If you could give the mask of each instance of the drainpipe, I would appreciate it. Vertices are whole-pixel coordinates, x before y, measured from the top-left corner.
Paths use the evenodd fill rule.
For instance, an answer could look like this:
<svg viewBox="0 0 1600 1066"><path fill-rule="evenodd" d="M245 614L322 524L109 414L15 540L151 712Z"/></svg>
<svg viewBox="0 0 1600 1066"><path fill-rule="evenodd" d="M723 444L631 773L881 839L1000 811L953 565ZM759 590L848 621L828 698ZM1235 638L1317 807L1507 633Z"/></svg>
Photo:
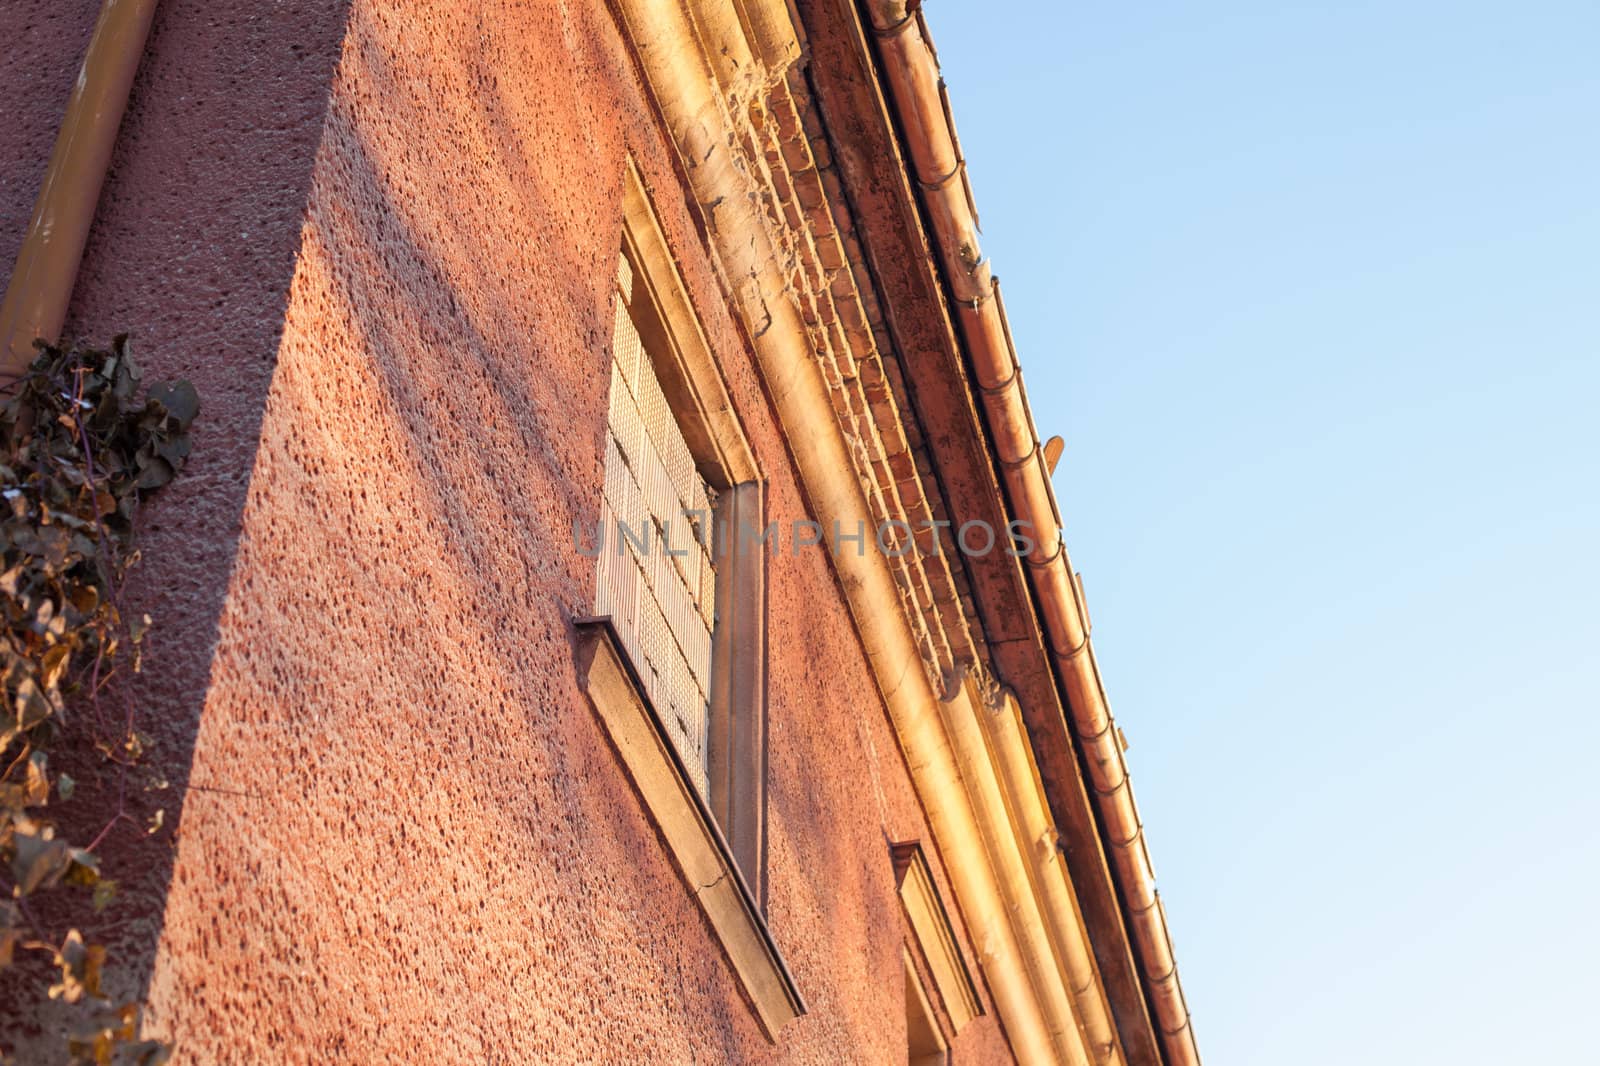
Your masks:
<svg viewBox="0 0 1600 1066"><path fill-rule="evenodd" d="M1198 1066L1200 1061L1119 737L1111 717L1089 635L1089 619L1059 532L1060 525L1045 452L1035 431L997 286L978 244L976 214L936 58L916 0L867 0L866 5L882 58L889 94L903 129L911 163L957 309L958 326L968 352L1013 516L1032 523L1039 543L1025 561L1069 707L1073 732L1083 752L1142 978L1168 1066Z"/></svg>
<svg viewBox="0 0 1600 1066"><path fill-rule="evenodd" d="M158 0L105 0L65 113L24 242L21 246L0 311L0 380L19 377L33 359L35 338L58 341L133 80L143 54Z"/></svg>

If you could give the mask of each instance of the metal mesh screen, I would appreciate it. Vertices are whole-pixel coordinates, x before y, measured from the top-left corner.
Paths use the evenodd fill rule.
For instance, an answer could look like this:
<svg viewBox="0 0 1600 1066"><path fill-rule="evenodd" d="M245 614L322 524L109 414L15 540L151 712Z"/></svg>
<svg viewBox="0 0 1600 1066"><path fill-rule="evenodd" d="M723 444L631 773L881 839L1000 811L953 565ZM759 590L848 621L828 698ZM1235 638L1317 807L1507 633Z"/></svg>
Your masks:
<svg viewBox="0 0 1600 1066"><path fill-rule="evenodd" d="M657 712L701 793L707 790L707 734L715 571L709 547L710 491L699 473L626 304L634 281L629 263L621 258L617 278L620 292L614 325L602 516L606 524L598 568L595 611L610 616Z"/></svg>

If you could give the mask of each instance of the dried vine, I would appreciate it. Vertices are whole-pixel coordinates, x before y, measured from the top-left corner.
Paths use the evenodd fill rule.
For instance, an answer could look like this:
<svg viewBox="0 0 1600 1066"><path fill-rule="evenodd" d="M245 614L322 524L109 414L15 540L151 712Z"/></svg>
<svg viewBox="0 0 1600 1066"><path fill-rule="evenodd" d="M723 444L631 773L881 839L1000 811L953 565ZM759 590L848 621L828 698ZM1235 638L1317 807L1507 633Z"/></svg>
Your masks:
<svg viewBox="0 0 1600 1066"><path fill-rule="evenodd" d="M139 1039L139 1003L114 1003L101 989L105 947L87 940L76 922L52 930L49 919L85 906L99 912L115 894L115 882L102 874L97 849L113 830L154 831L160 824L140 826L129 813L130 776L148 741L137 729L136 703L125 675L137 672L149 616L124 614L123 581L140 556L133 543L138 505L178 474L189 452L188 429L199 408L195 389L187 382L154 385L138 399L139 374L130 359L126 337L117 337L109 349L39 347L39 355L0 406L0 696L4 701L0 738L0 969L19 963L18 952L43 952L51 963L41 996L67 1006L66 1055L75 1063L164 1062L166 1047ZM77 781L50 766L52 747L81 744L111 765L102 778L115 794L96 798L110 817L85 844L71 843L48 811L78 793ZM43 907L39 898L50 891L72 896Z"/></svg>

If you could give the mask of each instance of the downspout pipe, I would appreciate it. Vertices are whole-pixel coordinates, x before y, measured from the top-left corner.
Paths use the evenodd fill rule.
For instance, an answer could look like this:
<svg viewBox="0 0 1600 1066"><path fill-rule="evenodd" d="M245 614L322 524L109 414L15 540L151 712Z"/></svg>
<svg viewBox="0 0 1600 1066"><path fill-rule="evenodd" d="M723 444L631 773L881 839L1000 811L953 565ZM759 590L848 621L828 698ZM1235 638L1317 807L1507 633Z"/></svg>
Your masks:
<svg viewBox="0 0 1600 1066"><path fill-rule="evenodd" d="M980 250L976 212L932 44L915 0L865 0L894 108L903 130L915 177L957 311L958 327L970 358L1012 516L1033 523L1037 544L1025 560L1070 711L1072 730L1083 752L1147 996L1168 1066L1198 1066L1200 1061L1119 737L1111 716L1090 639L1088 616L1063 543L1047 460L1034 427L996 282Z"/></svg>
<svg viewBox="0 0 1600 1066"><path fill-rule="evenodd" d="M105 0L74 85L33 213L0 308L0 384L19 378L33 358L35 338L58 342L133 81L144 52L158 0Z"/></svg>

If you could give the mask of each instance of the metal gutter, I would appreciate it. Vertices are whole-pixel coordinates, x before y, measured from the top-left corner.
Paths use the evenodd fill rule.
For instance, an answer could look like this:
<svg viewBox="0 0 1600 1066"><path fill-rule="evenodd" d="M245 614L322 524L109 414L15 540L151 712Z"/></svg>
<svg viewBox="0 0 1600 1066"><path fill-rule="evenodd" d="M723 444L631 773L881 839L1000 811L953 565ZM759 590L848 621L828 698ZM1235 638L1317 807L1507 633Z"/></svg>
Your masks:
<svg viewBox="0 0 1600 1066"><path fill-rule="evenodd" d="M0 310L0 379L14 379L32 362L35 338L58 341L133 81L141 61L158 0L105 0L96 24L58 134L27 233L19 252Z"/></svg>
<svg viewBox="0 0 1600 1066"><path fill-rule="evenodd" d="M943 273L957 307L956 319L968 352L1001 478L1015 518L1033 523L1038 546L1026 558L1026 570L1045 623L1047 639L1070 710L1072 732L1081 748L1147 997L1168 1066L1198 1066L1200 1060L1119 737L1109 709L1091 643L1088 614L1065 549L1046 456L1035 429L996 282L979 246L977 215L932 43L917 0L865 0L890 98L902 130Z"/></svg>

